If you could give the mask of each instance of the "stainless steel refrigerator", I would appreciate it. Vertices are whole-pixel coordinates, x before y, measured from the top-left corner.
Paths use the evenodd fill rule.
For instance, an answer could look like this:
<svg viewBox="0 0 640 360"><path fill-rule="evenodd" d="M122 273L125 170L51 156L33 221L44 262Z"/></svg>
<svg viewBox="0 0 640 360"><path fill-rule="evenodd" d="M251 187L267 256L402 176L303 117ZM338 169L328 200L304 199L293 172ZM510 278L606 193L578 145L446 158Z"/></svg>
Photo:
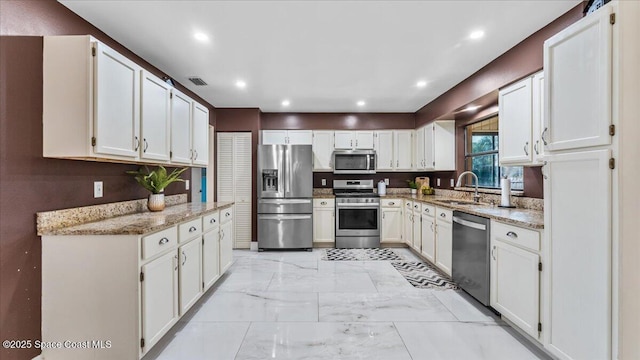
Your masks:
<svg viewBox="0 0 640 360"><path fill-rule="evenodd" d="M312 145L259 145L258 150L258 215L258 247L260 251L267 249L304 249L311 250L313 242L312 198L313 186L312 163Z"/></svg>

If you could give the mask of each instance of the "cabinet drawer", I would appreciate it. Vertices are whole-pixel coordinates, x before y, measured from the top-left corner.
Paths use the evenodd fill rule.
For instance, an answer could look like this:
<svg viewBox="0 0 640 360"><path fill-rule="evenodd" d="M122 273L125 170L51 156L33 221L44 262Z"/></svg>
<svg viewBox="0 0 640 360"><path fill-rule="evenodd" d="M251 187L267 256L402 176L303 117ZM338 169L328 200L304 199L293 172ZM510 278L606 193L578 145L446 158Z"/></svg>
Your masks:
<svg viewBox="0 0 640 360"><path fill-rule="evenodd" d="M402 203L402 199L381 199L381 206L384 207L401 207Z"/></svg>
<svg viewBox="0 0 640 360"><path fill-rule="evenodd" d="M178 241L178 234L176 226L172 227L150 235L148 235L142 238L142 259L148 259L160 253L177 245Z"/></svg>
<svg viewBox="0 0 640 360"><path fill-rule="evenodd" d="M438 222L439 221L452 222L452 210L449 210L444 208L436 207L435 210L435 216Z"/></svg>
<svg viewBox="0 0 640 360"><path fill-rule="evenodd" d="M225 223L229 221L233 218L233 207L230 207L220 210L220 223Z"/></svg>
<svg viewBox="0 0 640 360"><path fill-rule="evenodd" d="M491 236L505 242L520 246L537 252L540 251L540 234L538 231L517 227L494 221L491 221Z"/></svg>
<svg viewBox="0 0 640 360"><path fill-rule="evenodd" d="M335 206L335 199L325 198L322 198L318 199L313 199L313 207L316 208L334 208Z"/></svg>
<svg viewBox="0 0 640 360"><path fill-rule="evenodd" d="M216 212L203 216L203 220L202 222L203 224L202 229L203 227L203 232L210 230L219 226L220 222L219 216L219 212L217 210Z"/></svg>
<svg viewBox="0 0 640 360"><path fill-rule="evenodd" d="M183 223L178 225L179 242L184 242L193 238L201 234L202 232L202 218L198 218L185 223Z"/></svg>
<svg viewBox="0 0 640 360"><path fill-rule="evenodd" d="M422 204L422 214L429 216L435 216L436 212L435 206L426 204Z"/></svg>
<svg viewBox="0 0 640 360"><path fill-rule="evenodd" d="M404 206L406 210L411 210L412 212L413 208L413 201L409 200L404 200Z"/></svg>

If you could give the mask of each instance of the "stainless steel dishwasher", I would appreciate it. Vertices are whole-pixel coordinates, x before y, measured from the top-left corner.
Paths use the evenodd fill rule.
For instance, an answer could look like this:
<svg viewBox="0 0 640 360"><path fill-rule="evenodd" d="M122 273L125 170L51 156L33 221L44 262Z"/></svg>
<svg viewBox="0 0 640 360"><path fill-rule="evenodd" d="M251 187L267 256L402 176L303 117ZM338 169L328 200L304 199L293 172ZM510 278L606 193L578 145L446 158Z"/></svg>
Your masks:
<svg viewBox="0 0 640 360"><path fill-rule="evenodd" d="M490 220L482 217L473 215L458 211L453 211L453 241L452 264L452 276L454 281L464 290L484 305L488 307L490 299Z"/></svg>

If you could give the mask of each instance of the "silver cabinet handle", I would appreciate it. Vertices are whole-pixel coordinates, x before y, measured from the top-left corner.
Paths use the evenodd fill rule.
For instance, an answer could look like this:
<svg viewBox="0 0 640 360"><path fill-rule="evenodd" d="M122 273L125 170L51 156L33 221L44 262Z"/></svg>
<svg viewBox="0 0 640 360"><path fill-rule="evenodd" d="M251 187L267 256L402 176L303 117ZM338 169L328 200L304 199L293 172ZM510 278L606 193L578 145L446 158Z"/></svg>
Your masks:
<svg viewBox="0 0 640 360"><path fill-rule="evenodd" d="M184 266L187 260L187 257L184 251L182 251L182 254L184 258L182 264L182 266Z"/></svg>
<svg viewBox="0 0 640 360"><path fill-rule="evenodd" d="M350 143L350 147L353 147L353 140L351 140Z"/></svg>
<svg viewBox="0 0 640 360"><path fill-rule="evenodd" d="M197 150L194 150L195 156L194 160L193 158L194 161L197 160L198 156L198 154Z"/></svg>
<svg viewBox="0 0 640 360"><path fill-rule="evenodd" d="M382 215L382 219L385 219L385 214L387 213L383 212Z"/></svg>
<svg viewBox="0 0 640 360"><path fill-rule="evenodd" d="M198 229L194 226L191 226L188 231L189 231L190 233L195 231Z"/></svg>
<svg viewBox="0 0 640 360"><path fill-rule="evenodd" d="M327 202L326 201L322 201L321 204L322 205L327 205Z"/></svg>
<svg viewBox="0 0 640 360"><path fill-rule="evenodd" d="M358 140L356 140L356 149L358 146Z"/></svg>
<svg viewBox="0 0 640 360"><path fill-rule="evenodd" d="M446 218L446 214L445 213L441 213L440 216L444 218L445 216Z"/></svg>
<svg viewBox="0 0 640 360"><path fill-rule="evenodd" d="M511 238L518 238L518 237L517 233L513 232L514 231L511 231L507 232L506 236L507 236Z"/></svg>
<svg viewBox="0 0 640 360"><path fill-rule="evenodd" d="M193 159L193 154L194 156L193 149L190 149L190 157L189 157L192 161Z"/></svg>
<svg viewBox="0 0 640 360"><path fill-rule="evenodd" d="M493 246L491 253L492 258L495 260L497 260L496 256L495 255L496 246Z"/></svg>
<svg viewBox="0 0 640 360"><path fill-rule="evenodd" d="M146 139L147 138L143 138L144 148L143 146L143 151L145 154L148 148L148 143Z"/></svg>
<svg viewBox="0 0 640 360"><path fill-rule="evenodd" d="M528 149L529 143L528 141L527 141L524 146L524 151L527 156L529 155Z"/></svg>
<svg viewBox="0 0 640 360"><path fill-rule="evenodd" d="M541 139L542 139L544 145L548 145L548 144L545 138L545 133L547 132L548 128L545 127L545 128L542 133L541 135Z"/></svg>
<svg viewBox="0 0 640 360"><path fill-rule="evenodd" d="M431 222L430 227L430 228L432 232L436 230L434 230L433 222Z"/></svg>
<svg viewBox="0 0 640 360"><path fill-rule="evenodd" d="M229 217L231 215L229 214L231 213L227 212L226 211L225 216Z"/></svg>
<svg viewBox="0 0 640 360"><path fill-rule="evenodd" d="M390 167L393 167L393 160L390 160Z"/></svg>
<svg viewBox="0 0 640 360"><path fill-rule="evenodd" d="M431 213L430 212L429 208L425 208L425 210L423 210L427 213Z"/></svg>
<svg viewBox="0 0 640 360"><path fill-rule="evenodd" d="M224 230L220 230L220 234L221 234L220 240L224 239L225 235Z"/></svg>
<svg viewBox="0 0 640 360"><path fill-rule="evenodd" d="M534 150L536 154L536 155L540 155L539 154L538 148L539 140L536 140L535 144L534 145Z"/></svg>
<svg viewBox="0 0 640 360"><path fill-rule="evenodd" d="M414 209L415 207L417 210L418 206L419 205L414 205Z"/></svg>
<svg viewBox="0 0 640 360"><path fill-rule="evenodd" d="M390 207L391 206L395 205L395 202L389 202Z"/></svg>
<svg viewBox="0 0 640 360"><path fill-rule="evenodd" d="M213 217L210 221L210 224L214 224L216 221L215 217L214 219Z"/></svg>
<svg viewBox="0 0 640 360"><path fill-rule="evenodd" d="M135 136L134 140L135 144L135 148L133 149L136 151L138 151L140 143L139 140L138 136Z"/></svg>
<svg viewBox="0 0 640 360"><path fill-rule="evenodd" d="M397 167L399 167L399 160L397 160L396 168Z"/></svg>
<svg viewBox="0 0 640 360"><path fill-rule="evenodd" d="M159 241L159 245L163 245L168 243L169 241L169 239L165 237L161 238Z"/></svg>
<svg viewBox="0 0 640 360"><path fill-rule="evenodd" d="M179 259L178 261L178 255L175 255L174 258L174 263L175 265L174 270L177 270L178 268Z"/></svg>

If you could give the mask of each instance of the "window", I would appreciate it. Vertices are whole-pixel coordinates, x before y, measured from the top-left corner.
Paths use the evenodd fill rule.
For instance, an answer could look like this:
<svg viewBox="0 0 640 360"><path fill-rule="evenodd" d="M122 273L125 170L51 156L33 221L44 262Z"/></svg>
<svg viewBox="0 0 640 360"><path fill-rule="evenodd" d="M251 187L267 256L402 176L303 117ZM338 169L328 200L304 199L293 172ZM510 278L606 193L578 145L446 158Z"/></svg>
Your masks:
<svg viewBox="0 0 640 360"><path fill-rule="evenodd" d="M511 180L511 188L514 190L523 190L523 167L503 167L499 166L498 152L499 141L498 128L498 115L470 125L465 127L465 170L472 170L478 177L478 186L485 188L500 188L500 180L503 175ZM467 178L467 186L472 186L473 182L469 175Z"/></svg>

